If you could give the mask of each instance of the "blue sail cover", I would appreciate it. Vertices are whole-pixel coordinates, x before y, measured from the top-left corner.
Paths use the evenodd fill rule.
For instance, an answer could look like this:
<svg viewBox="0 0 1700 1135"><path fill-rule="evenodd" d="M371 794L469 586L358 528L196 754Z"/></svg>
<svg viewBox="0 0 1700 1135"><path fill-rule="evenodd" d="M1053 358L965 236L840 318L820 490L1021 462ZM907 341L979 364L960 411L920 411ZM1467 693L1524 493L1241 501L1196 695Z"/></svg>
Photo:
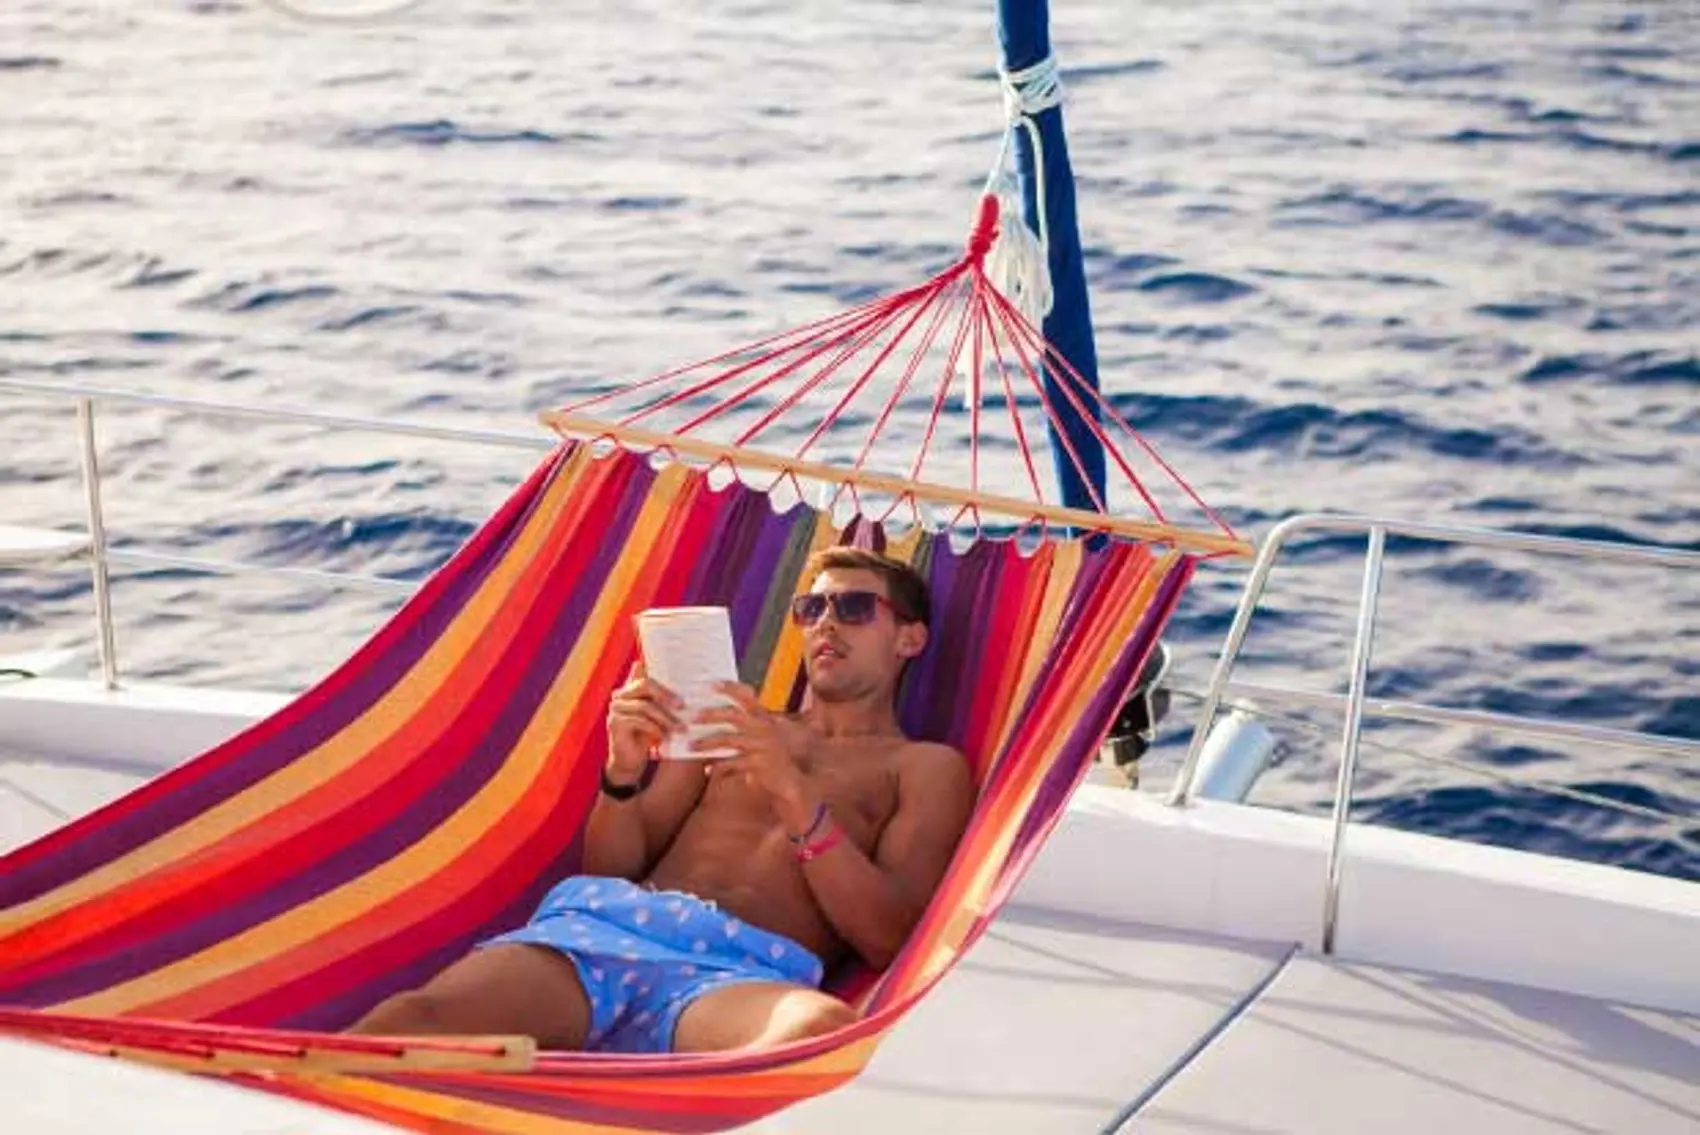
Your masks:
<svg viewBox="0 0 1700 1135"><path fill-rule="evenodd" d="M1098 368L1076 211L1075 189L1060 106L1041 111L1034 119L1041 136L1044 166L1047 230L1039 229L1035 155L1026 130L1016 130L1015 145L1027 223L1036 231L1047 231L1049 268L1055 302L1042 327L1045 337L1094 389L1098 388ZM1105 453L1089 424L1076 413L1051 367L1045 370L1046 391L1057 412L1050 425L1053 461L1063 501L1068 507L1095 509L1091 493L1058 437L1059 426L1067 435L1101 501L1105 487ZM998 0L1000 37L1005 71L1016 72L1038 64L1050 54L1048 0ZM1097 420L1097 408L1088 395L1076 395Z"/></svg>

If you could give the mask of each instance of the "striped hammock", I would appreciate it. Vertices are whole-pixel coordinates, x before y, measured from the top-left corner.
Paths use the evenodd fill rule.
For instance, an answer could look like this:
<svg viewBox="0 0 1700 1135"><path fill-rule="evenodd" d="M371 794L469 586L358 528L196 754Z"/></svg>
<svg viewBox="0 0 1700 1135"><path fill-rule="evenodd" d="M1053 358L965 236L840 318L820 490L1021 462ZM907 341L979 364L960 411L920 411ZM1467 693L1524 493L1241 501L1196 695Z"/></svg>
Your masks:
<svg viewBox="0 0 1700 1135"><path fill-rule="evenodd" d="M0 860L0 1029L55 1043L227 1076L239 1083L428 1132L713 1131L744 1123L844 1083L988 925L1059 816L1193 571L1193 555L1130 541L1046 539L1035 549L983 537L963 549L919 526L892 536L861 518L844 528L805 504L777 513L770 497L739 482L718 489L700 469L578 443L560 447L474 536L354 657L274 716L106 807ZM386 995L418 984L487 935L521 924L550 885L576 869L605 751L604 707L635 656L632 615L649 606L712 604L730 607L743 676L772 708L794 705L802 683L801 635L783 615L812 551L842 541L878 546L921 569L934 593L934 641L905 684L900 718L911 735L951 743L970 757L981 799L946 878L902 953L883 974L839 974L834 988L855 1000L861 1020L835 1034L766 1051L678 1056L533 1053L521 1038L438 1038L398 1041L334 1033Z"/></svg>

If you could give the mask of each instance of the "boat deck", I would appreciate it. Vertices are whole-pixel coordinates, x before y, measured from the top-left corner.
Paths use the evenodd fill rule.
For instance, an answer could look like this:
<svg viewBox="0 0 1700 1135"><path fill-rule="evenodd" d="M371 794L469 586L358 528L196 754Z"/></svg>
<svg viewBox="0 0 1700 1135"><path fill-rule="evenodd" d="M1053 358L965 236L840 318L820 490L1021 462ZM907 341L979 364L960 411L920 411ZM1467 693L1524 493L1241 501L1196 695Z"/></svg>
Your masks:
<svg viewBox="0 0 1700 1135"><path fill-rule="evenodd" d="M1149 1132L1164 1135L1326 1135L1332 1132L1692 1132L1700 1129L1700 1018L1496 983L1337 961L1281 943L1247 941L1051 911L1017 898L944 982L884 1043L863 1075L846 1088L744 1129L750 1133L949 1132ZM197 1094L178 1076L9 1042L0 1047L0 1096L19 1108L30 1135L91 1130L260 1132L280 1129L279 1101L229 1089ZM0 851L27 842L143 782L145 771L0 751ZM315 1111L297 1114L290 1129L332 1135L377 1131L371 1122ZM90 1092L96 1078L121 1091ZM76 1085L77 1106L67 1106L67 1085ZM74 1078L59 1064L87 1064Z"/></svg>
<svg viewBox="0 0 1700 1135"><path fill-rule="evenodd" d="M888 1039L855 1084L746 1129L751 1132L848 1133L890 1128L906 1132L1145 1132L1169 1135L1320 1135L1368 1132L1693 1132L1700 1129L1700 1019L1513 986L1347 963L1281 946L1071 917L1011 907L936 992Z"/></svg>

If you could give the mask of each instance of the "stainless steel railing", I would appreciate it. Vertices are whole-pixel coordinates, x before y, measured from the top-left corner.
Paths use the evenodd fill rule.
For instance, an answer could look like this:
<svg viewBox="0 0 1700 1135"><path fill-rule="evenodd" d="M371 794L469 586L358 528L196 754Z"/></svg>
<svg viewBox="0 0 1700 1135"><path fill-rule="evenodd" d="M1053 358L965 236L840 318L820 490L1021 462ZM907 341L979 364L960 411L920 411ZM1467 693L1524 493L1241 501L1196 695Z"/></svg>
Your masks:
<svg viewBox="0 0 1700 1135"><path fill-rule="evenodd" d="M1194 791L1200 760L1218 710L1229 696L1251 696L1265 700L1345 709L1327 860L1322 932L1323 950L1332 953L1337 926L1346 830L1351 807L1364 717L1369 716L1440 725L1469 725L1548 740L1569 739L1679 757L1700 758L1700 741L1668 736L1508 714L1452 708L1368 697L1365 689L1377 622L1387 536L1396 535L1441 543L1523 551L1601 561L1700 570L1700 552L1347 515L1302 514L1278 523L1261 545L1201 705L1193 736L1168 802L1184 807ZM1258 605L1281 552L1296 536L1321 532L1366 536L1367 545L1346 696L1273 685L1232 682L1232 673Z"/></svg>
<svg viewBox="0 0 1700 1135"><path fill-rule="evenodd" d="M1366 687L1376 627L1387 537L1393 535L1450 543L1691 570L1700 569L1700 553L1481 529L1346 515L1302 514L1279 523L1261 544L1207 691L1202 695L1197 724L1169 802L1184 807L1193 791L1204 744L1219 709L1233 696L1344 710L1338 777L1333 801L1323 918L1323 949L1332 950L1337 923L1346 834L1365 717L1432 724L1474 726L1548 740L1568 739L1677 757L1700 758L1700 741L1606 727L1368 697ZM372 420L332 414L143 394L93 386L0 379L0 390L71 403L76 411L90 539L87 555L93 576L102 676L110 689L120 681L108 572L111 563L179 567L219 574L255 573L303 581L399 592L414 590L414 581L109 547L102 502L95 413L100 403L138 405L208 416L542 451L557 443L548 436ZM1279 553L1297 536L1319 532L1366 536L1367 550L1346 695L1231 680L1233 669Z"/></svg>
<svg viewBox="0 0 1700 1135"><path fill-rule="evenodd" d="M120 678L110 584L110 566L114 563L177 567L218 574L255 573L302 581L392 591L412 591L417 583L377 576L275 566L245 561L182 556L137 549L113 549L109 544L102 498L96 423L97 404L108 402L179 411L210 417L253 420L276 424L294 424L358 432L545 451L558 443L544 436L407 423L395 423L297 410L226 403L138 393L92 386L0 379L0 391L71 403L75 409L89 539L87 555L93 580L101 673L107 689L117 688Z"/></svg>

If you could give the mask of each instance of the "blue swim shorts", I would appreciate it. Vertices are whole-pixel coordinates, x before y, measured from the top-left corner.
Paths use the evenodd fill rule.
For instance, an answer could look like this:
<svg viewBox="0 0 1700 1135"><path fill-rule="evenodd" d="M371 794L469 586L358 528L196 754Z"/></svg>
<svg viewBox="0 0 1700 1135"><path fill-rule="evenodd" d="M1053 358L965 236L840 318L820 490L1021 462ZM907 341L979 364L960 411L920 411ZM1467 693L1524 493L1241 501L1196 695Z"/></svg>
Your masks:
<svg viewBox="0 0 1700 1135"><path fill-rule="evenodd" d="M823 975L822 961L801 945L721 912L710 902L684 892L651 890L622 879L573 876L554 886L526 926L482 942L480 947L511 942L549 947L571 959L588 997L591 1013L587 1050L662 1053L671 1051L675 1026L684 1009L709 991L749 982L782 982L818 988Z"/></svg>

